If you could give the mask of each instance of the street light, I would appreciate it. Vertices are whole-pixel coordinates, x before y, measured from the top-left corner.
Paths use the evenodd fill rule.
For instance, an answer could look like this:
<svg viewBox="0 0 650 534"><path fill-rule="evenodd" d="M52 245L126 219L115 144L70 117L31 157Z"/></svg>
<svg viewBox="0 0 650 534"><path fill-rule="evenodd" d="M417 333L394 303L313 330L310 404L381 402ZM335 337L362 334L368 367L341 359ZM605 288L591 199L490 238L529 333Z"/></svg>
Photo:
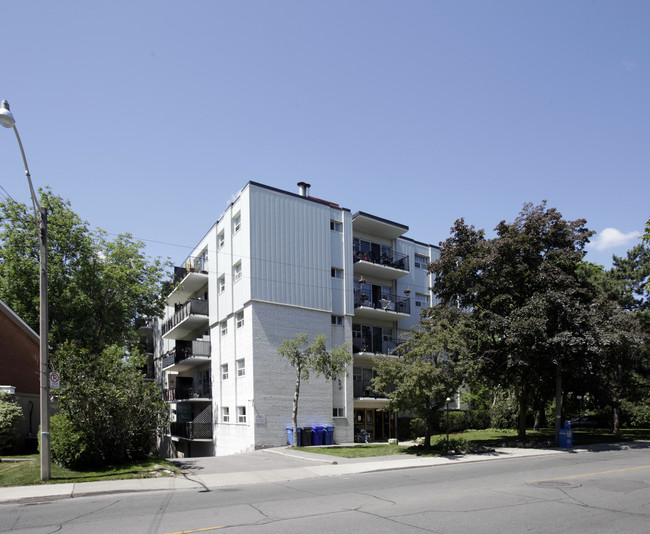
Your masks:
<svg viewBox="0 0 650 534"><path fill-rule="evenodd" d="M47 280L48 276L47 267L47 209L39 204L33 186L22 143L15 125L15 120L10 110L9 102L2 100L0 107L0 124L6 128L13 128L19 145L30 190L31 197L36 217L36 223L39 228L40 260L40 293L39 302L40 330L39 334L40 340L40 394L41 434L40 446L41 476L41 481L49 481L51 472L50 460L49 381L48 350L48 293Z"/></svg>

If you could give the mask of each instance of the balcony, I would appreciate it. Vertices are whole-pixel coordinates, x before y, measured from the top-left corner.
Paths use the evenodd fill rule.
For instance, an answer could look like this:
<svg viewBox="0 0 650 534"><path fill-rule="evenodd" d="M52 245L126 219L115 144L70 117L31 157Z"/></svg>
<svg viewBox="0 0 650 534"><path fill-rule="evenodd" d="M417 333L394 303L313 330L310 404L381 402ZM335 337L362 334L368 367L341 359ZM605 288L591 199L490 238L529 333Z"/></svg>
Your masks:
<svg viewBox="0 0 650 534"><path fill-rule="evenodd" d="M382 293L380 294L369 288L362 289L355 289L354 294L354 298L355 316L371 319L385 319L390 318L391 320L403 318L410 316L410 297L400 297L395 294Z"/></svg>
<svg viewBox="0 0 650 534"><path fill-rule="evenodd" d="M175 388L167 389L163 389L163 399L172 402L202 402L209 401L212 397L212 392L209 386L196 387L188 386L179 386Z"/></svg>
<svg viewBox="0 0 650 534"><path fill-rule="evenodd" d="M353 337L353 354L364 353L379 354L390 355L398 345L405 341L396 337L383 336L379 339L369 336L365 338Z"/></svg>
<svg viewBox="0 0 650 534"><path fill-rule="evenodd" d="M407 254L399 253L388 247L382 246L376 250L374 248L365 251L359 250L354 250L354 271L357 273L389 280L395 280L409 273L409 257Z"/></svg>
<svg viewBox="0 0 650 534"><path fill-rule="evenodd" d="M174 267L174 277L172 285L173 289L169 294L167 298L167 304L172 305L179 304L186 301L204 286L208 284L208 272L189 265L185 267Z"/></svg>
<svg viewBox="0 0 650 534"><path fill-rule="evenodd" d="M164 355L162 366L165 371L172 371L181 372L195 366L203 364L209 361L211 353L211 345L209 340L197 340L190 341L177 340L175 348Z"/></svg>
<svg viewBox="0 0 650 534"><path fill-rule="evenodd" d="M212 440L213 431L212 430L212 423L182 422L172 422L170 425L170 432L173 437L189 440Z"/></svg>
<svg viewBox="0 0 650 534"><path fill-rule="evenodd" d="M203 329L207 329L209 321L208 316L208 300L192 299L183 306L170 318L162 325L162 333L164 339L185 339L198 330Z"/></svg>

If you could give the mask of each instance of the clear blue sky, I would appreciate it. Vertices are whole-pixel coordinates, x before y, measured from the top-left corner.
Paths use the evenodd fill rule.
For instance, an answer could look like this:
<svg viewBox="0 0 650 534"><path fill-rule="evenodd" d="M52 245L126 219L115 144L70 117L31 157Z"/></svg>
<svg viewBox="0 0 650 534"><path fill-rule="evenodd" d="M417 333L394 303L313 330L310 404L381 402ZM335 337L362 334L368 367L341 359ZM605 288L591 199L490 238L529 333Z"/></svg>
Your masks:
<svg viewBox="0 0 650 534"><path fill-rule="evenodd" d="M36 187L48 185L93 226L115 234L129 232L147 242L147 253L180 262L213 224L239 189L251 180L295 192L298 180L312 183L312 195L409 225L409 237L435 245L444 240L457 217L490 232L500 220L513 221L525 203L546 201L569 219L586 218L588 227L598 232L587 259L604 265L636 244L650 213L650 3L646 1L450 1L446 0L406 1L128 1L3 2L1 97L10 101ZM0 138L0 195L30 201L14 133L4 129Z"/></svg>

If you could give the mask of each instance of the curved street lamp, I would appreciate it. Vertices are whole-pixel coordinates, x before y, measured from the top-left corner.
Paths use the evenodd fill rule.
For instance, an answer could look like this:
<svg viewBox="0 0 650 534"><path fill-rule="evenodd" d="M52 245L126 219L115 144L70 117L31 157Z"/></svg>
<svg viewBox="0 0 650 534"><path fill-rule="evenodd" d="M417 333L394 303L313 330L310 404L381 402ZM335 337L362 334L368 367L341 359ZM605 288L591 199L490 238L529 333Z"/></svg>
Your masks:
<svg viewBox="0 0 650 534"><path fill-rule="evenodd" d="M48 333L48 293L47 280L48 276L47 267L47 209L39 204L33 186L22 143L15 125L15 120L10 110L9 102L2 100L0 107L0 124L6 128L13 128L19 145L30 190L31 197L36 217L36 222L39 229L40 259L40 291L39 304L40 330L39 334L40 342L40 395L41 437L40 442L41 480L46 481L50 480L51 469L50 464L49 398Z"/></svg>

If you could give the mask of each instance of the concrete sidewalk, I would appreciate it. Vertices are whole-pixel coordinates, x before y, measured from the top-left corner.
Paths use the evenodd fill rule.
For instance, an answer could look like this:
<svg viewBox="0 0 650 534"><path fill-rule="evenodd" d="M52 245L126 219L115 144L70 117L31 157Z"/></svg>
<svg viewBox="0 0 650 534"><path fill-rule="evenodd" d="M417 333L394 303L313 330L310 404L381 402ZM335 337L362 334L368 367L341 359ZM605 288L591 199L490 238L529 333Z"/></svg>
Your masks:
<svg viewBox="0 0 650 534"><path fill-rule="evenodd" d="M36 502L95 495L149 491L182 490L207 491L219 488L263 483L284 482L304 479L365 473L388 470L455 465L469 463L548 455L593 452L597 450L621 450L625 448L650 448L650 442L637 442L625 444L610 444L580 449L534 449L498 448L489 453L438 457L424 457L400 455L349 459L292 450L288 446L229 456L182 459L179 463L183 471L183 475L155 478L94 482L37 485L0 488L0 504Z"/></svg>

